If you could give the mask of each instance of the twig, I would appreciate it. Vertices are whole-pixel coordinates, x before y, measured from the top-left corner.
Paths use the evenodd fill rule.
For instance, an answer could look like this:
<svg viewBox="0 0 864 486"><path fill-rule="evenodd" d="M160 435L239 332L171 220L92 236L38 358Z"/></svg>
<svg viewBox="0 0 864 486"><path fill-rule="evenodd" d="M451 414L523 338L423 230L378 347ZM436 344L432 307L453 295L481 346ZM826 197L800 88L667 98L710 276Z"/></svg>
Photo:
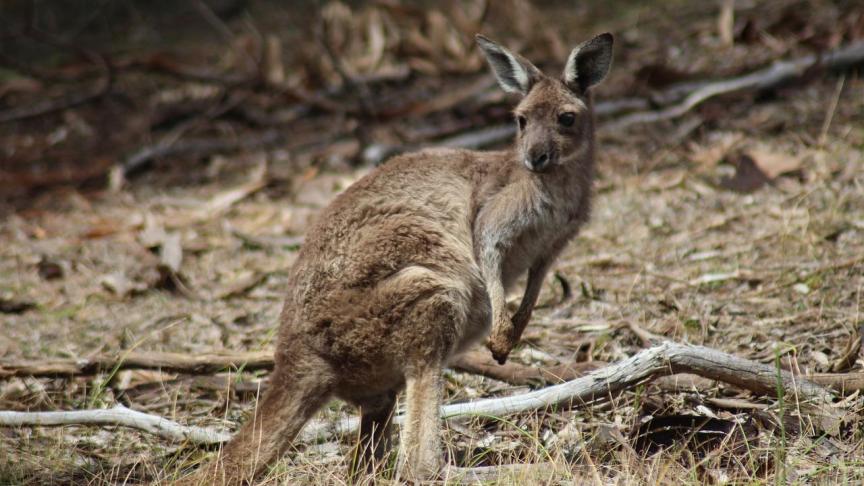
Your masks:
<svg viewBox="0 0 864 486"><path fill-rule="evenodd" d="M207 4L201 0L191 0L191 4L211 27L219 33L219 34L226 42L231 43L234 39L234 34L221 18L219 18Z"/></svg>
<svg viewBox="0 0 864 486"><path fill-rule="evenodd" d="M792 79L804 77L810 70L818 68L822 69L841 70L864 62L864 42L859 42L827 53L822 56L810 55L789 61L780 61L768 67L743 76L707 84L688 94L684 100L679 103L658 111L640 112L625 116L604 126L605 130L614 132L635 124L642 124L678 118L705 101L720 95L747 90L762 90L776 87Z"/></svg>
<svg viewBox="0 0 864 486"><path fill-rule="evenodd" d="M143 59L128 61L119 65L119 67L143 71L149 71L159 73L179 79L220 85L227 88L231 88L255 84L257 80L255 76L243 74L220 72L201 67L184 65L162 54L155 54Z"/></svg>
<svg viewBox="0 0 864 486"><path fill-rule="evenodd" d="M626 323L626 327L635 335L639 338L643 346L647 347L663 341L663 337L650 332L640 326L634 322L628 320Z"/></svg>
<svg viewBox="0 0 864 486"><path fill-rule="evenodd" d="M372 95L367 85L352 74L344 63L342 58L336 53L326 37L324 30L324 23L320 22L315 30L315 37L317 42L320 46L347 88L359 94L360 107L363 114L373 118L376 114L375 108L372 104Z"/></svg>
<svg viewBox="0 0 864 486"><path fill-rule="evenodd" d="M163 157L179 155L192 155L201 156L223 152L242 150L258 149L277 146L285 141L285 134L279 130L269 130L259 134L245 136L232 140L228 140L221 138L213 138L193 139L176 141L170 140L143 147L127 157L122 166L123 175L132 173L142 168L152 160Z"/></svg>
<svg viewBox="0 0 864 486"><path fill-rule="evenodd" d="M562 296L560 300L557 305L561 305L567 302L573 298L573 294L572 287L569 281L566 276L561 273L556 271L554 275L555 280L561 285L562 291Z"/></svg>
<svg viewBox="0 0 864 486"><path fill-rule="evenodd" d="M53 426L76 425L117 426L127 427L150 433L169 440L178 441L188 441L195 444L215 444L227 441L232 436L228 432L193 426L184 426L162 417L133 410L118 404L110 409L100 409L76 411L34 412L22 412L0 411L0 425L17 427L26 426Z"/></svg>
<svg viewBox="0 0 864 486"><path fill-rule="evenodd" d="M102 75L93 87L85 92L64 96L57 99L50 99L28 106L11 109L0 113L0 124L28 119L72 108L89 102L105 95L110 89L113 82L113 73L109 62L103 56L93 53L87 55L101 66Z"/></svg>
<svg viewBox="0 0 864 486"><path fill-rule="evenodd" d="M838 81L830 104L826 112L826 115L821 128L818 143L820 146L824 146L836 110L845 84L845 75L842 75Z"/></svg>

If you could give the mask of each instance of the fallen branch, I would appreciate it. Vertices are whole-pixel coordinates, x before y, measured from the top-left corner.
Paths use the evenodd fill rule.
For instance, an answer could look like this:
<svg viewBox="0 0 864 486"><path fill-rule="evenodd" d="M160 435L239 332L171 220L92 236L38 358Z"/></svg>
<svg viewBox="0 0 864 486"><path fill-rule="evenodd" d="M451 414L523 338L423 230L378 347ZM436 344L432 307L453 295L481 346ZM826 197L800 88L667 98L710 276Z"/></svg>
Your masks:
<svg viewBox="0 0 864 486"><path fill-rule="evenodd" d="M28 119L76 107L97 99L108 93L113 83L113 75L112 70L107 60L94 54L94 56L100 63L102 75L98 81L89 89L82 93L71 94L54 99L48 99L31 105L15 108L0 112L0 124Z"/></svg>
<svg viewBox="0 0 864 486"><path fill-rule="evenodd" d="M187 441L202 445L222 443L228 440L231 434L206 428L191 426L184 426L162 417L133 410L119 404L110 409L101 409L77 411L35 412L18 412L4 411L0 412L0 426L53 426L76 425L117 426L127 427L150 433L169 440L178 441Z"/></svg>
<svg viewBox="0 0 864 486"><path fill-rule="evenodd" d="M633 125L668 120L680 117L711 98L736 92L773 89L794 79L801 79L814 70L844 70L864 63L864 42L859 42L822 54L810 55L787 61L778 61L772 65L735 78L711 82L689 82L676 85L652 96L650 100L635 98L602 101L595 104L594 113L600 117L609 117L633 110L643 110L598 125L600 132L612 133ZM429 144L407 146L373 145L364 150L364 160L376 164L393 155L428 146L435 146L474 149L485 148L508 141L514 136L516 130L514 124L503 124L468 132ZM660 110L649 110L653 106L659 106Z"/></svg>
<svg viewBox="0 0 864 486"><path fill-rule="evenodd" d="M828 404L833 400L832 394L820 386L785 371L778 372L774 367L737 357L711 348L666 342L657 346L644 350L630 358L597 370L575 380L516 396L482 400L442 407L442 416L447 417L462 415L494 415L521 412L562 405L585 405L632 387L652 378L680 373L690 373L726 383L759 394L775 395L779 386L783 388L787 396L797 396L799 403Z"/></svg>
<svg viewBox="0 0 864 486"><path fill-rule="evenodd" d="M16 377L62 377L85 376L114 370L149 369L173 373L198 374L206 375L228 370L256 371L273 369L273 351L230 353L205 353L201 354L160 352L131 352L121 356L106 355L83 359L61 359L29 361L0 360L0 379ZM571 380L605 364L601 362L564 364L545 368L540 368L514 363L499 365L484 351L472 351L457 358L451 365L456 370L488 377L519 386L558 383Z"/></svg>
<svg viewBox="0 0 864 486"><path fill-rule="evenodd" d="M864 62L864 42L860 42L819 55L810 55L788 61L779 61L770 66L743 76L706 84L689 93L681 102L657 111L649 111L630 114L605 125L603 129L613 132L635 124L642 124L678 118L705 101L720 95L743 91L758 91L776 87L793 79L802 78L809 72L815 69L832 70L846 69Z"/></svg>
<svg viewBox="0 0 864 486"><path fill-rule="evenodd" d="M212 138L181 140L170 140L142 147L126 158L121 167L123 175L132 173L142 168L151 161L158 158L180 155L189 155L202 156L231 151L260 149L277 146L284 143L286 134L276 129L253 135L244 136L233 140L222 138Z"/></svg>
<svg viewBox="0 0 864 486"><path fill-rule="evenodd" d="M209 374L231 369L241 369L251 371L273 368L273 353L265 351L259 352L233 353L174 353L146 351L148 352L132 352L119 356L113 355L109 356L105 355L84 359L62 359L18 362L7 360L0 361L0 379L25 376L42 377L65 377L91 375L106 371L132 369L156 369L168 372L196 374Z"/></svg>
<svg viewBox="0 0 864 486"><path fill-rule="evenodd" d="M780 388L789 402L815 417L820 428L833 433L839 426L839 411L831 407L833 395L823 387L785 371L779 371L770 366L734 356L709 348L665 342L622 361L594 371L584 376L565 383L518 395L480 400L443 406L440 411L442 418L462 416L494 416L547 409L558 406L567 407L588 405L657 377L683 373L689 373L720 381L760 394L775 395ZM101 425L124 425L152 432L173 440L189 440L205 443L211 439L225 440L227 436L218 432L200 429L176 429L177 424L156 416L127 412L111 415L104 411L82 411L78 412L0 412L0 424L17 426L86 424ZM359 422L356 417L332 422L315 421L307 425L299 438L305 441L319 441L356 432ZM393 418L396 425L404 422L404 415ZM192 438L190 430L202 433ZM70 416L87 422L73 422Z"/></svg>
<svg viewBox="0 0 864 486"><path fill-rule="evenodd" d="M0 379L25 376L36 377L67 377L92 375L113 370L150 369L173 373L200 374L212 374L231 369L248 371L269 370L274 366L273 351L234 353L206 353L202 354L157 352L131 352L120 356L106 355L83 359L62 359L31 361L0 360ZM571 365L559 365L544 369L513 363L502 366L497 364L486 352L474 351L458 357L452 366L457 370L480 375L517 385L539 385L570 380L605 363L575 363Z"/></svg>
<svg viewBox="0 0 864 486"><path fill-rule="evenodd" d="M828 387L844 395L850 394L856 391L864 391L864 372L851 372L849 373L819 373L807 375L807 379L821 386Z"/></svg>
<svg viewBox="0 0 864 486"><path fill-rule="evenodd" d="M17 360L0 360L0 379L19 377L32 377L55 378L93 375L114 370L141 369L160 370L164 372L207 375L229 370L255 371L273 369L273 351L241 352L180 353L148 351L137 351L119 355L106 355L77 359ZM562 364L545 368L541 368L510 362L500 366L484 351L471 351L459 357L452 363L452 367L459 371L485 376L519 386L558 383L569 381L606 364L602 362ZM799 377L847 395L857 390L864 390L864 372L820 373ZM701 375L707 378L724 381L707 375Z"/></svg>
<svg viewBox="0 0 864 486"><path fill-rule="evenodd" d="M68 95L55 99L49 99L27 106L11 109L0 113L0 124L27 119L72 108L90 102L107 94L113 85L114 77L113 67L106 56L98 52L83 48L54 37L37 29L27 29L24 33L8 36L14 38L20 35L56 48L73 51L98 67L100 77L92 87L85 92ZM33 70L25 67L25 71L34 74ZM12 59L7 56L3 56L7 61ZM13 65L18 63L13 60Z"/></svg>
<svg viewBox="0 0 864 486"><path fill-rule="evenodd" d="M447 405L441 408L441 418L464 416L495 416L546 409L558 406L566 407L587 405L643 383L653 378L681 373L688 373L723 382L760 394L775 396L779 386L784 392L785 397L816 417L821 428L834 432L839 426L838 411L831 408L832 394L820 386L786 371L779 371L770 366L734 356L710 348L666 342L657 346L644 350L630 358L597 370L569 382L518 395ZM360 421L355 418L349 418L332 423L312 422L301 433L301 440L320 441L340 435L355 433ZM401 424L405 417L400 415L393 420L397 424Z"/></svg>

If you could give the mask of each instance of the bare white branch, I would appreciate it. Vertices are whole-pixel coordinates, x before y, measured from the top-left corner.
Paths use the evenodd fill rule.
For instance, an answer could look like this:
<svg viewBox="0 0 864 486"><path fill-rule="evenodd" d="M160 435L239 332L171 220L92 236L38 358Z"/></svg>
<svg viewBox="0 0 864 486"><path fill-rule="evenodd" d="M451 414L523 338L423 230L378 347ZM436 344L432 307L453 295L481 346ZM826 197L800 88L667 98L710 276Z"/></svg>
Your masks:
<svg viewBox="0 0 864 486"><path fill-rule="evenodd" d="M74 425L123 426L147 432L169 440L178 441L187 441L197 444L214 444L227 441L230 437L231 433L193 426L186 426L162 417L133 410L118 404L114 408L74 411L26 412L0 411L0 426L53 426Z"/></svg>

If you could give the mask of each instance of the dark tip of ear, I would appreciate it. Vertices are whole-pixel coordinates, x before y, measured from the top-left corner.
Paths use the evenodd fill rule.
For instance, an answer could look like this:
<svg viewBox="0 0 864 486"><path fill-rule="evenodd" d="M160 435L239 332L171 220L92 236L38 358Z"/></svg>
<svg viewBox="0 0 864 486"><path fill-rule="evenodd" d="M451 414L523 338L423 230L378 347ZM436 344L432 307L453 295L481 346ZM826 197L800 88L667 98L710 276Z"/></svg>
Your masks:
<svg viewBox="0 0 864 486"><path fill-rule="evenodd" d="M478 33L479 34L475 34L475 40L479 45L484 46L488 46L495 45L494 41L488 38L483 35Z"/></svg>

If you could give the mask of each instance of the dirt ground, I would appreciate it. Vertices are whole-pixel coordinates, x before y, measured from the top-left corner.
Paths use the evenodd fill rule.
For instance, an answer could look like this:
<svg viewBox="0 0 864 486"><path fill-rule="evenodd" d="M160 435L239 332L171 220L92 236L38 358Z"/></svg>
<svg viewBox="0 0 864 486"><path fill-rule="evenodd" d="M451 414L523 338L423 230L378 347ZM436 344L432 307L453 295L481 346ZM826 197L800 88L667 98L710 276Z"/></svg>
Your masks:
<svg viewBox="0 0 864 486"><path fill-rule="evenodd" d="M863 371L864 354L848 352L862 339L864 279L864 81L859 72L824 73L759 94L740 93L710 101L676 120L601 132L593 218L553 267L574 293L564 300L560 279L549 277L526 337L510 359L537 368L576 361L618 362L646 347L639 330L674 341L698 344L802 373ZM307 227L334 196L373 168L361 161L361 150L376 143L405 142L429 126L448 126L453 133L506 121L509 100L499 97L473 115L451 108L402 120L377 120L357 138L315 139L363 122L344 114L309 115L280 128L293 134L284 146L161 159L117 188L99 178L7 190L0 222L0 365L25 359L76 358L129 350L195 353L270 349L288 273ZM592 407L446 422L447 461L464 466L544 462L549 468L503 473L494 484L670 484L860 484L864 479L864 400L857 390L838 395L847 422L831 433L810 428L790 401L751 393L719 383L674 387L648 384ZM620 6L590 7L578 30L560 36L571 43L607 27L619 38L613 74L598 94L598 100L640 96L676 82L724 77L861 38L836 26L864 24L864 8L856 2L778 2L736 10L734 46L724 46L718 36L718 7L673 3L657 12ZM122 428L69 426L56 428L0 428L0 484L128 484L173 477L213 451ZM105 408L117 403L184 423L234 430L255 406L256 392L206 388L196 377L142 370L73 378L13 378L0 381L0 409L25 411ZM267 477L270 484L344 483L351 437L339 441L297 446ZM684 439L651 432L663 451L636 439L641 426L660 416L680 425L687 416L738 424L746 447L726 442L703 451L689 441L701 430L687 426ZM115 105L111 99L1 128L0 139L7 147L28 136L38 140ZM527 388L458 371L447 371L447 402L519 393ZM448 76L444 71L400 81L402 91L446 89ZM191 87L143 86L142 76L116 81L121 89L167 97ZM456 88L484 79L482 63L452 75ZM355 412L335 401L317 418L332 421ZM747 19L764 21L765 36L746 40ZM232 380L255 384L267 374L232 370ZM196 133L232 133L229 123L215 120ZM19 174L26 160L11 158L4 174ZM68 152L81 163L93 152ZM133 145L142 139L130 136L117 144ZM799 20L781 20L787 7Z"/></svg>

